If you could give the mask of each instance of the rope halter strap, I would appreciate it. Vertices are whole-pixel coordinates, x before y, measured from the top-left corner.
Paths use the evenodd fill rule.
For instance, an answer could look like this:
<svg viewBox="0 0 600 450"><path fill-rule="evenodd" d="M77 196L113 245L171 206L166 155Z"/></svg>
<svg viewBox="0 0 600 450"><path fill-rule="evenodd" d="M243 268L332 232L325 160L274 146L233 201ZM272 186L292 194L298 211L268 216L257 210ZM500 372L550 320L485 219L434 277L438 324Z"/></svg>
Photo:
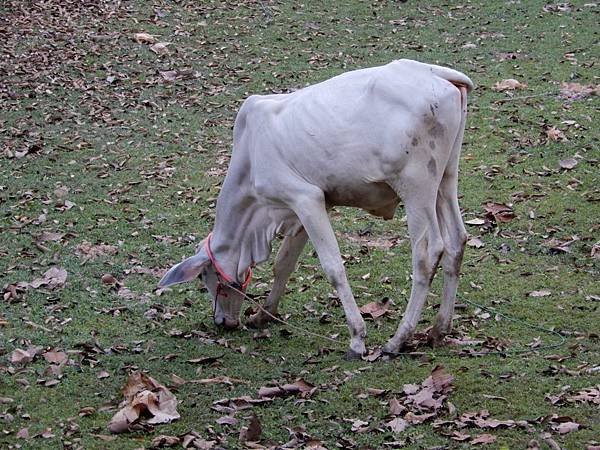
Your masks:
<svg viewBox="0 0 600 450"><path fill-rule="evenodd" d="M246 290L250 283L252 278L252 267L248 268L243 282L240 283L230 276L223 271L222 267L218 264L210 247L210 240L213 233L209 233L204 246L207 254L216 272L219 279L219 288L223 285L244 291Z"/></svg>

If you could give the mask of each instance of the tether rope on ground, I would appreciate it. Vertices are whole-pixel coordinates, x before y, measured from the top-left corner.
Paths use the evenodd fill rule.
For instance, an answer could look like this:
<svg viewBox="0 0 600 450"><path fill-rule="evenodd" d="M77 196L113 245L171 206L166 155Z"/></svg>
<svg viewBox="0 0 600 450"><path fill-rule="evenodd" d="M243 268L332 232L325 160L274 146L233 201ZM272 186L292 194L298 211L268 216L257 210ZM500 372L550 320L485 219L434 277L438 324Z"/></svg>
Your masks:
<svg viewBox="0 0 600 450"><path fill-rule="evenodd" d="M507 320L547 334L556 336L560 339L554 343L541 346L535 348L495 351L476 351L468 353L464 356L479 356L493 355L512 356L529 353L536 351L548 350L560 347L566 342L566 337L557 331L539 326L498 311L494 308L479 304L461 297L461 301L470 305L495 314ZM345 344L338 339L323 335L289 323L289 322L273 314L264 308L261 303L247 295L246 293L230 285L230 288L243 296L273 320L285 326L302 334L311 336L328 341L345 348ZM396 356L415 356L418 354L426 354L432 352L397 352L389 355L393 357ZM432 356L440 357L453 356L463 356L456 352L445 352L443 353L432 353Z"/></svg>

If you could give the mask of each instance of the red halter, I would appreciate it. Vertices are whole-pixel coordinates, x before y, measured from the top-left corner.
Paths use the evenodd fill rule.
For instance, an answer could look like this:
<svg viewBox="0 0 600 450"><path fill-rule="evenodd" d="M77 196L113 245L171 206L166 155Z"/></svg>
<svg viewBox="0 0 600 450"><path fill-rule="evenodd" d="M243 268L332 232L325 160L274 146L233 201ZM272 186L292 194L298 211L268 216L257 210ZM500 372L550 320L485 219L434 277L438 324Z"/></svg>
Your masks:
<svg viewBox="0 0 600 450"><path fill-rule="evenodd" d="M223 281L226 285L230 285L231 287L238 288L243 291L245 291L250 283L252 278L252 267L249 267L246 273L244 281L241 284L225 273L221 267L217 262L210 248L210 240L212 233L211 231L207 237L204 247L213 266L216 271L218 278Z"/></svg>

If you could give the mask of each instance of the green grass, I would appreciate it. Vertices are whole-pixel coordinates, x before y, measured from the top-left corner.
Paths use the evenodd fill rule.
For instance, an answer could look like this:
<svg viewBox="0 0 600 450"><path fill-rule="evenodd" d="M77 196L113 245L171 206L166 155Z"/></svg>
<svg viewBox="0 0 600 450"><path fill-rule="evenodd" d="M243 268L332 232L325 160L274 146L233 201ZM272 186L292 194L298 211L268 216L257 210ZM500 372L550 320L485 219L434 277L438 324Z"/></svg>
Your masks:
<svg viewBox="0 0 600 450"><path fill-rule="evenodd" d="M265 443L289 442L288 428L299 427L330 449L347 437L359 448L383 448L383 443L399 440L412 448L466 448L426 422L395 436L385 429L387 401L407 383L419 383L440 363L457 379L449 398L459 414L487 409L495 419L533 420L554 414L569 416L585 428L554 438L563 448L582 448L600 437L600 412L591 404L554 406L543 397L569 389L573 392L598 384L598 375L584 372L600 360L598 296L599 263L590 254L599 237L598 96L571 101L558 97L561 82L598 83L598 7L575 1L570 11L544 12L545 2L363 2L356 0L313 2L124 2L115 10L112 1L89 6L8 2L1 7L4 51L0 71L0 214L2 286L36 278L53 265L64 267L70 276L64 289L32 289L0 304L0 375L0 397L13 399L0 405L0 448L140 448L160 434L179 435L195 430L207 439L220 438L222 448L239 448L238 431L253 411L261 420ZM400 57L450 65L470 75L479 87L471 94L460 181L461 204L466 219L483 216L483 202L513 203L517 218L488 232L468 227L486 246L467 249L458 296L531 324L562 331L568 337L563 347L524 354L470 358L448 354L448 349L428 349L425 360L405 358L374 363L342 361L343 348L296 332L290 337L273 325L269 339L253 339L253 331L224 332L213 328L207 295L192 284L156 296L156 276L131 273L132 267L165 268L189 254L211 228L222 176L207 176L208 168L221 167L231 145L231 131L237 109L247 95L296 89L352 69L382 64ZM406 241L389 250L371 249L366 253L342 236L372 226L372 237L384 235L406 238L405 221L381 221L359 211L340 207L332 217L359 305L389 296L394 302L393 313L378 322L368 322L368 346L382 345L396 328L410 291L410 250ZM143 370L167 385L172 373L188 380L224 375L248 382L231 386L184 384L175 390L182 419L149 432L125 433L108 442L99 438L121 399L120 388L132 370ZM291 324L321 334L348 338L343 313L308 246L281 309ZM290 397L238 413L239 425L228 426L215 423L222 414L210 409L216 399L256 394L259 387L301 378L320 387L307 402ZM475 338L498 337L510 341L510 349L522 350L538 336L548 345L558 338L518 322L484 317L472 306L457 311L456 330ZM44 387L48 364L40 357L23 367L10 363L11 351L31 344L68 351L71 359L56 387ZM550 427L536 422L533 433L520 428L504 430L466 430L473 435L488 431L497 436L494 448L522 448ZM86 261L75 250L83 241L117 246L117 254ZM168 55L158 56L131 38L135 32L147 32L170 44ZM490 89L506 77L529 84L506 103L507 94ZM265 294L272 278L269 264L257 269L252 294ZM126 300L100 281L109 272L136 295ZM544 245L550 238L567 239L578 237L568 254L554 254ZM57 209L55 188L68 187L66 199L77 204L67 211ZM421 328L433 317L440 290L439 274ZM553 125L563 131L569 141L549 142L544 129ZM66 233L59 242L35 243L43 230ZM371 424L368 433L353 433L348 419L362 419ZM159 71L185 70L185 78L166 83ZM389 390L384 398L357 398L371 387ZM580 162L572 171L559 170L559 160L576 156ZM205 356L220 357L213 365L197 366L186 361ZM529 291L550 289L548 297L528 297ZM29 428L30 440L15 438L20 429ZM205 333L222 344L198 340L198 333ZM79 416L82 407L94 407L93 415ZM567 357L563 362L546 359L551 353ZM330 323L319 323L322 312L331 314ZM158 312L154 320L143 316L152 307ZM50 428L52 437L33 436ZM96 379L102 369L111 377ZM517 59L501 59L512 51Z"/></svg>

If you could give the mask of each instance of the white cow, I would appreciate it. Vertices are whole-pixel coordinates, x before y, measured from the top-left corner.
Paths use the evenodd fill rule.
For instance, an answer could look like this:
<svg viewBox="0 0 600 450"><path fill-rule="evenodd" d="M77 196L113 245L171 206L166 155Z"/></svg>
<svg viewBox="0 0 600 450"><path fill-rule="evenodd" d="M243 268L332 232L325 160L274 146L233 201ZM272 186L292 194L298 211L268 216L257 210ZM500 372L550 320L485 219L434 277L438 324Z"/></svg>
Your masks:
<svg viewBox="0 0 600 450"><path fill-rule="evenodd" d="M285 236L274 265L274 284L264 306L271 314L275 314L289 276L308 238L313 243L327 278L336 290L343 305L350 333L349 358L365 354L365 325L350 288L336 238L327 214L328 208L338 205L359 207L376 216L391 220L400 201L404 203L411 240L413 275L411 296L404 317L395 334L384 347L384 352L395 353L412 337L424 306L432 278L440 261L444 272L443 298L429 339L435 344L450 330L459 275L466 235L457 200L457 174L466 116L467 93L474 87L468 76L451 69L404 59L382 66L349 72L289 94L252 96L244 102L235 120L232 158L216 207L216 218L213 231L202 243L196 254L171 268L159 283L162 287L193 280L201 276L212 296L215 323L230 328L238 327L241 306L253 266L268 259L275 235ZM262 326L272 318L260 310L248 319L251 326Z"/></svg>

